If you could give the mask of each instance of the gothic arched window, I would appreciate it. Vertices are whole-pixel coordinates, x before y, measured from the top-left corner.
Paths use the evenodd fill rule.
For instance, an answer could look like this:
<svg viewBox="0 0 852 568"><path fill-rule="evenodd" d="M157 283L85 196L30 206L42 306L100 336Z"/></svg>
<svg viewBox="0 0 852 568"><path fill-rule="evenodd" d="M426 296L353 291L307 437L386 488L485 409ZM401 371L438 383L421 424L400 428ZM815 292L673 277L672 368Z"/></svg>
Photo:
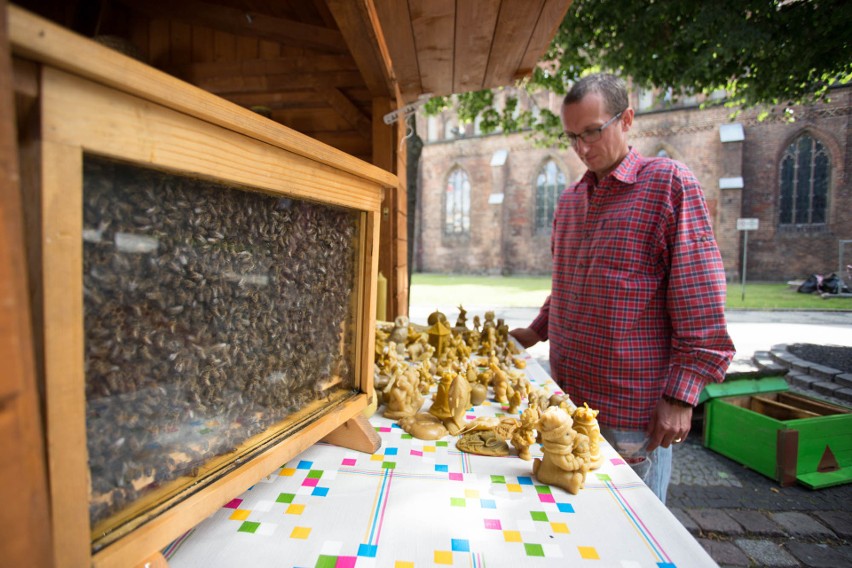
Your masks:
<svg viewBox="0 0 852 568"><path fill-rule="evenodd" d="M538 174L536 181L535 226L536 232L549 232L552 227L554 214L558 200L566 186L566 177L553 160L549 159L544 164Z"/></svg>
<svg viewBox="0 0 852 568"><path fill-rule="evenodd" d="M831 169L829 156L824 144L807 134L802 134L789 145L782 156L780 164L780 175L779 224L784 225L821 225L827 223L828 195Z"/></svg>
<svg viewBox="0 0 852 568"><path fill-rule="evenodd" d="M448 176L445 197L444 234L449 235L465 235L470 233L470 183L468 175L461 167L455 167Z"/></svg>

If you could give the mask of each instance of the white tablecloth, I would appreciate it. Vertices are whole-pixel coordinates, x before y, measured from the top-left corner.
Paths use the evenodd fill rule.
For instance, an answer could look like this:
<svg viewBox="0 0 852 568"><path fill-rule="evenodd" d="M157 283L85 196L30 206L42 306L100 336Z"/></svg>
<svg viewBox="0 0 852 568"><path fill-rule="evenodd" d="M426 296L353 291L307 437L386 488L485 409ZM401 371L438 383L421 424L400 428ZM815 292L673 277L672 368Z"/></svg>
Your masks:
<svg viewBox="0 0 852 568"><path fill-rule="evenodd" d="M602 445L606 463L588 474L585 487L576 495L539 483L532 474L532 463L513 456L500 458L471 455L455 449L455 436L429 442L410 437L393 422L377 414L370 419L383 440L377 454L369 455L325 444L315 445L230 502L165 551L172 568L323 567L375 567L410 568L426 566L490 567L577 566L640 568L717 566L713 560L606 442ZM540 366L527 355L527 377L535 384L556 392L557 387ZM469 418L505 413L506 409L489 402L470 411ZM539 445L531 447L533 457L541 457Z"/></svg>

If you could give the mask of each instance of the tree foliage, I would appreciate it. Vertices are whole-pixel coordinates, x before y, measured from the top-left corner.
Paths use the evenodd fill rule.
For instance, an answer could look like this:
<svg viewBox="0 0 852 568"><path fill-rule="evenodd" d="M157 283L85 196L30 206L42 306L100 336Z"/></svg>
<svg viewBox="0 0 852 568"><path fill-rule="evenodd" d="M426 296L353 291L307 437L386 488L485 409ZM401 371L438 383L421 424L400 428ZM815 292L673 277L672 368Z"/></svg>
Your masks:
<svg viewBox="0 0 852 568"><path fill-rule="evenodd" d="M590 72L606 69L631 79L634 87L671 89L681 95L709 94L722 88L727 92L726 105L736 108L764 107L766 112L791 112L790 107L822 100L831 86L849 83L852 78L852 5L845 0L650 0L626 2L622 0L574 0L543 61L530 78L516 87L531 93L544 89L563 94L573 81ZM483 132L510 132L528 128L540 134L542 142L551 143L559 129L559 118L545 109L537 115L513 112L517 97L509 96L505 108L497 109L492 91L481 91L449 97L438 97L428 102L426 112L432 114L456 104L460 120L470 122L480 115Z"/></svg>

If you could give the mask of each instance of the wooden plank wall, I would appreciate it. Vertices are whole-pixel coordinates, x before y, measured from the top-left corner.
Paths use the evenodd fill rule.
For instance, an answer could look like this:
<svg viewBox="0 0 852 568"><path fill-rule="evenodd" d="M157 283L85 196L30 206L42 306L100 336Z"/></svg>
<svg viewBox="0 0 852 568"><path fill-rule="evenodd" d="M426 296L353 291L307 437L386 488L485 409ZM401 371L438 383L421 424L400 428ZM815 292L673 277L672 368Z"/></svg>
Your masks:
<svg viewBox="0 0 852 568"><path fill-rule="evenodd" d="M0 557L5 566L52 567L52 554L42 427L36 384L31 322L27 290L27 276L23 235L23 215L19 184L19 176L11 61L7 32L6 0L0 0L0 165L0 216L2 220L0 236L0 355L4 368L0 376L0 490L4 505L0 510Z"/></svg>
<svg viewBox="0 0 852 568"><path fill-rule="evenodd" d="M365 161L371 161L372 143L370 126L372 98L354 61L348 53L321 53L260 38L238 35L201 25L174 20L136 18L130 24L132 44L138 47L149 64L242 106L249 107L261 105L270 109L272 119Z"/></svg>

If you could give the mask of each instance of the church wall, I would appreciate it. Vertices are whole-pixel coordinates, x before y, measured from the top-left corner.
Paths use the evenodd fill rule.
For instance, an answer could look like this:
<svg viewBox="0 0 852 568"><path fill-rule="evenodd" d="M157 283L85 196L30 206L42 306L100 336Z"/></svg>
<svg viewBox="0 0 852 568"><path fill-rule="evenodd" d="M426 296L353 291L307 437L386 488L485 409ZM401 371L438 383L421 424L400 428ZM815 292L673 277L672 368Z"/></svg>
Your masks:
<svg viewBox="0 0 852 568"><path fill-rule="evenodd" d="M722 142L719 127L730 123L731 109L720 107L702 110L697 107L638 113L629 136L631 142L643 155L652 156L663 150L671 157L687 164L702 185L729 281L741 279L743 233L736 228L737 218L759 218L759 229L749 233L747 277L751 281L784 281L838 270L838 239L852 239L852 190L847 176L852 158L849 117L852 106L852 87L832 91L831 102L796 111L797 120L792 123L777 119L757 120L758 110L745 110L734 120L743 126L743 141ZM462 138L425 141L421 160L417 234L415 238L415 270L426 272L490 274L550 274L550 234L535 232L534 223L536 175L546 159L554 159L571 184L586 171L572 150L536 148L524 134L474 136L469 126ZM824 227L778 227L778 163L785 149L801 131L821 140L830 154L832 166L828 221ZM464 168L471 180L471 231L469 237L448 237L443 234L443 194L449 172L456 164ZM509 152L503 165L491 165L495 153L503 149ZM720 187L720 181L742 177L742 187ZM446 117L419 118L418 131L426 133L426 120L453 120ZM847 245L845 263L852 264L852 245ZM439 139L448 131L440 121ZM502 193L502 204L493 198Z"/></svg>

